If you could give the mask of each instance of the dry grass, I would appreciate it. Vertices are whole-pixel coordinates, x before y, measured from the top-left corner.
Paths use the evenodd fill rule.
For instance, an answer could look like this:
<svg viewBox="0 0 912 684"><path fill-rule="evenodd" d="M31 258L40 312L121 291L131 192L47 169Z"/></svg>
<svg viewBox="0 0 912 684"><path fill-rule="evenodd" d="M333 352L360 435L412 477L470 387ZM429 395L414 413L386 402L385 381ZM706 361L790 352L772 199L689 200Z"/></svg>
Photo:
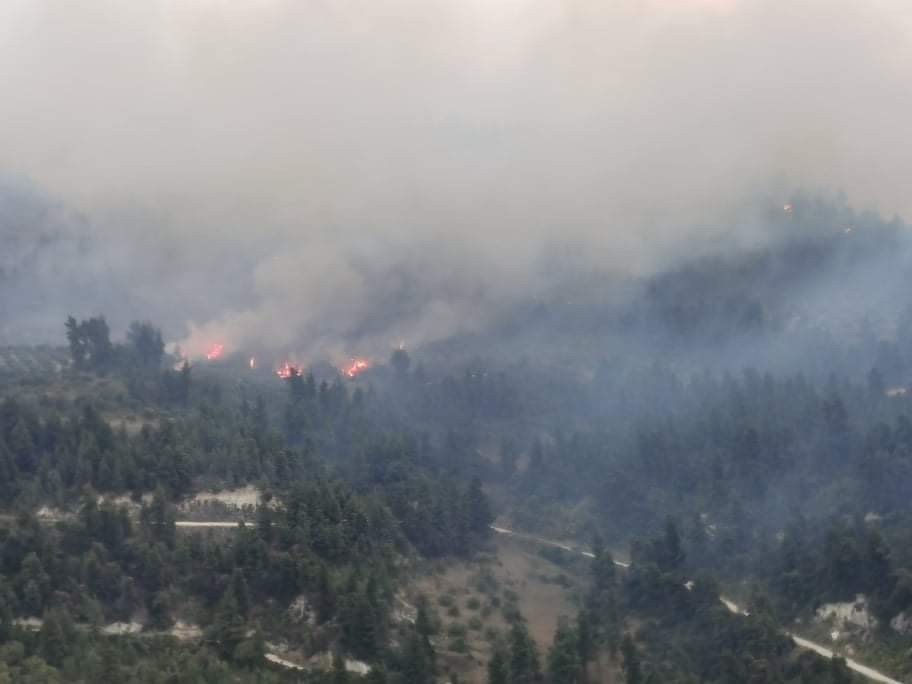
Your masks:
<svg viewBox="0 0 912 684"><path fill-rule="evenodd" d="M507 635L510 624L508 618L517 608L526 621L531 635L538 645L543 661L551 642L558 619L562 616L573 617L577 611L575 596L581 583L564 569L538 556L535 547L513 539L495 538L495 553L470 562L451 562L440 566L420 577L407 588L406 599L414 605L421 593L427 597L440 622L440 628L435 643L441 669L445 672L458 672L462 681L481 684L485 681L485 668L496 640ZM466 646L462 653L460 639Z"/></svg>

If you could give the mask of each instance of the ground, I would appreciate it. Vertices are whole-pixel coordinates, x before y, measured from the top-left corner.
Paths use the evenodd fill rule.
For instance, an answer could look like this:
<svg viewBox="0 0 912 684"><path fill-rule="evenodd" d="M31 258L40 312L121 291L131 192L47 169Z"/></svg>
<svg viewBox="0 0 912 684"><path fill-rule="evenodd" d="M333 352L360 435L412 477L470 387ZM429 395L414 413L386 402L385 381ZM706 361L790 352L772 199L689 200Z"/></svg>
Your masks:
<svg viewBox="0 0 912 684"><path fill-rule="evenodd" d="M440 623L438 633L434 640L444 681L452 673L459 673L460 681L481 684L485 682L486 665L496 640L506 635L509 628L507 617L517 608L526 620L530 634L537 643L543 667L558 620L563 616L573 621L577 613L578 597L584 586L580 573L586 567L577 564L574 556L566 555L567 564L552 562L540 555L541 546L496 534L490 552L470 561L451 561L435 564L409 584L402 597L403 606L415 606L422 594L427 598ZM609 684L615 681L616 670L606 658L599 677L591 676L589 682ZM414 618L414 610L402 610L403 619Z"/></svg>

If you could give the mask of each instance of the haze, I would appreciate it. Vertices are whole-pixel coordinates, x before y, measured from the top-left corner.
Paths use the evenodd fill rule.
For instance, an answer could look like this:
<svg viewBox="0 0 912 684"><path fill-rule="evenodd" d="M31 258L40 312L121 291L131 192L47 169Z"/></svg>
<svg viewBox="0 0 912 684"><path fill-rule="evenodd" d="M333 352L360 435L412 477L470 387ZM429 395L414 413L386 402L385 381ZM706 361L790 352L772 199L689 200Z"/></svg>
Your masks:
<svg viewBox="0 0 912 684"><path fill-rule="evenodd" d="M137 317L160 321L170 338L196 354L215 338L236 346L265 343L339 356L364 348L387 349L402 338L415 345L476 328L502 307L550 288L561 269L644 273L702 250L712 238L738 245L764 239L763 212L800 192L845 193L852 205L890 216L912 214L909 110L912 13L905 2L767 2L708 0L650 2L389 0L383 2L161 1L135 2L9 0L0 7L0 177L0 234L4 316L0 337L8 341L57 341L63 315L106 312L117 326Z"/></svg>

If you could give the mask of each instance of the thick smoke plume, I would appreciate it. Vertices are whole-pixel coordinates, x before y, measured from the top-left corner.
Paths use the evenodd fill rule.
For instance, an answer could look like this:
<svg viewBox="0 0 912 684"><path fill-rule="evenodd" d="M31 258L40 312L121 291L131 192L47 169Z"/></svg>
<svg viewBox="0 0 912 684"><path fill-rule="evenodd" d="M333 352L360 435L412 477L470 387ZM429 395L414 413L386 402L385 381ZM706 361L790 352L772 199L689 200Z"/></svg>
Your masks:
<svg viewBox="0 0 912 684"><path fill-rule="evenodd" d="M767 240L769 207L781 207L796 190L844 190L854 205L912 215L907 180L912 174L910 61L912 18L905 2L673 0L643 2L426 0L304 2L262 0L116 3L13 0L0 6L0 171L6 179L0 202L2 341L58 340L53 324L67 314L107 312L116 328L132 318L152 318L194 354L216 339L234 347L263 345L331 356L386 350L403 338L410 346L484 328L519 303L546 297L575 273L648 274L723 241L726 249L753 246Z"/></svg>

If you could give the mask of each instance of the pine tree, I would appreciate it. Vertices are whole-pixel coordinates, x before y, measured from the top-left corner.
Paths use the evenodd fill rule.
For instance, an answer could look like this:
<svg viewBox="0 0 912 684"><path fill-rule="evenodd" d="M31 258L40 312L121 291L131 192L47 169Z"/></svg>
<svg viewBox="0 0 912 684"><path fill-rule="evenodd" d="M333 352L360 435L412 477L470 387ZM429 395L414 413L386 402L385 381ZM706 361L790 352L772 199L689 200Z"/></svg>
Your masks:
<svg viewBox="0 0 912 684"><path fill-rule="evenodd" d="M130 325L127 334L127 343L130 351L137 364L143 369L149 371L155 371L159 370L163 358L165 345L160 331L148 322L133 321Z"/></svg>
<svg viewBox="0 0 912 684"><path fill-rule="evenodd" d="M246 637L246 624L244 619L240 614L239 609L234 591L230 587L224 593L217 607L213 622L208 631L210 639L217 644L219 651L224 658L229 659L233 658L238 647Z"/></svg>
<svg viewBox="0 0 912 684"><path fill-rule="evenodd" d="M76 368L81 369L86 366L87 354L86 344L81 325L76 320L73 316L68 316L65 325L66 331L66 335L69 345L70 353L73 363Z"/></svg>
<svg viewBox="0 0 912 684"><path fill-rule="evenodd" d="M528 684L536 680L540 671L538 654L536 646L529 634L525 625L520 619L513 623L510 635L511 652L510 657L510 684Z"/></svg>
<svg viewBox="0 0 912 684"><path fill-rule="evenodd" d="M641 671L639 654L635 642L628 632L624 637L621 644L621 651L623 658L623 668L627 684L640 684L643 680Z"/></svg>
<svg viewBox="0 0 912 684"><path fill-rule="evenodd" d="M591 570L593 577L594 590L599 592L604 591L613 587L616 579L616 566L612 554L606 550L602 549L592 560Z"/></svg>
<svg viewBox="0 0 912 684"><path fill-rule="evenodd" d="M180 402L186 405L189 401L192 382L192 373L190 364L186 361L184 361L179 371L177 397Z"/></svg>
<svg viewBox="0 0 912 684"><path fill-rule="evenodd" d="M249 591L246 579L239 568L235 568L232 574L230 591L233 592L239 615L245 618L248 614L250 607L250 600Z"/></svg>
<svg viewBox="0 0 912 684"><path fill-rule="evenodd" d="M20 416L13 426L7 441L9 449L13 456L16 467L22 472L31 473L35 472L38 464L38 454L30 431L24 419Z"/></svg>
<svg viewBox="0 0 912 684"><path fill-rule="evenodd" d="M508 684L509 680L509 674L508 657L502 646L496 645L487 666L487 684Z"/></svg>
<svg viewBox="0 0 912 684"><path fill-rule="evenodd" d="M417 604L417 611L415 623L415 628L417 633L424 638L428 639L436 633L436 627L431 613L431 609L427 597L423 594L418 597Z"/></svg>
<svg viewBox="0 0 912 684"><path fill-rule="evenodd" d="M432 684L434 680L434 650L429 640L414 632L407 640L402 660L402 673L403 681L412 684Z"/></svg>
<svg viewBox="0 0 912 684"><path fill-rule="evenodd" d="M585 675L585 670L588 664L593 657L595 648L591 622L591 618L585 609L579 609L577 616L576 632L577 642L577 652L579 656L581 670L581 674Z"/></svg>
<svg viewBox="0 0 912 684"><path fill-rule="evenodd" d="M72 621L65 608L49 610L44 616L42 625L39 635L39 649L42 656L49 663L56 666L61 665L67 652L68 646L73 636L73 626Z"/></svg>
<svg viewBox="0 0 912 684"><path fill-rule="evenodd" d="M402 348L398 348L392 352L390 359L390 365L394 370L399 378L405 378L407 375L411 364L411 360L406 350Z"/></svg>
<svg viewBox="0 0 912 684"><path fill-rule="evenodd" d="M324 623L329 620L335 615L337 602L337 597L331 582L329 573L325 565L321 565L317 583L316 606L317 619L319 623Z"/></svg>
<svg viewBox="0 0 912 684"><path fill-rule="evenodd" d="M109 369L113 361L114 351L110 338L110 331L105 318L100 316L80 322L77 327L79 344L85 353L83 366L87 366L96 371L103 371ZM68 321L68 338L69 336L69 319ZM71 353L73 348L71 343Z"/></svg>
<svg viewBox="0 0 912 684"><path fill-rule="evenodd" d="M581 669L578 648L578 636L563 618L559 623L555 634L553 644L549 652L548 668L551 684L577 684Z"/></svg>
<svg viewBox="0 0 912 684"><path fill-rule="evenodd" d="M669 571L676 571L681 569L684 563L686 556L676 524L672 518L668 516L665 523L665 528L663 542L663 552L659 561L659 565L662 570Z"/></svg>
<svg viewBox="0 0 912 684"><path fill-rule="evenodd" d="M265 402L262 396L258 396L255 405L252 417L254 436L258 444L262 445L269 429L268 416Z"/></svg>
<svg viewBox="0 0 912 684"><path fill-rule="evenodd" d="M481 480L477 477L472 479L467 492L465 500L465 505L467 509L470 529L474 534L484 536L488 535L490 531L489 527L492 523L494 518L489 501L483 490Z"/></svg>

